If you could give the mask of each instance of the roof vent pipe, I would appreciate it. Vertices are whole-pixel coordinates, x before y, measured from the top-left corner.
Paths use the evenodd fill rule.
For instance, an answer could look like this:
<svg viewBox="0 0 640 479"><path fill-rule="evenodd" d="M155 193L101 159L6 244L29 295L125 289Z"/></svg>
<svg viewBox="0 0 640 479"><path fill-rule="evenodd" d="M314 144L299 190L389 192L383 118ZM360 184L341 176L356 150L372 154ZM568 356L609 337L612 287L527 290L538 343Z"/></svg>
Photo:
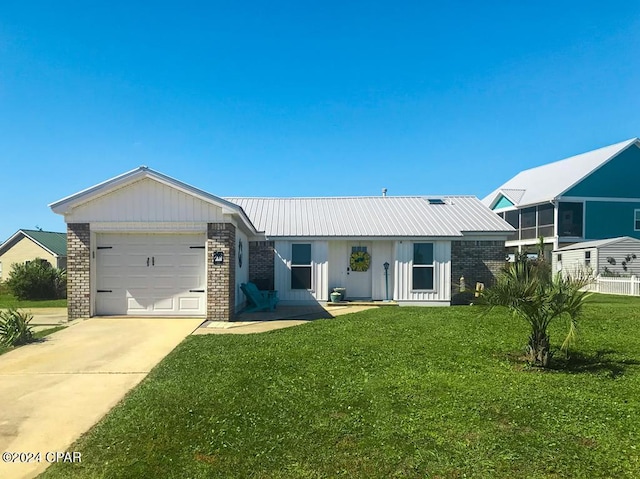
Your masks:
<svg viewBox="0 0 640 479"><path fill-rule="evenodd" d="M382 188L382 196L385 197L387 196L387 188Z"/></svg>

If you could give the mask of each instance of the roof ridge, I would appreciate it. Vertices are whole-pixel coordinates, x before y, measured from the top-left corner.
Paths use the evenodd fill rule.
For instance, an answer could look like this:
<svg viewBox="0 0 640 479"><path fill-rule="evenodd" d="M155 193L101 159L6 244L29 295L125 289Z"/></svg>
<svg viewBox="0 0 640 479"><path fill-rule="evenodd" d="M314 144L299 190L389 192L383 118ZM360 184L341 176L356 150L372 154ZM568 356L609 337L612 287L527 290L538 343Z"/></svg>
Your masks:
<svg viewBox="0 0 640 479"><path fill-rule="evenodd" d="M66 233L64 232L52 231L33 229L28 229L20 228L19 231L27 232L46 233L61 234L66 235Z"/></svg>
<svg viewBox="0 0 640 479"><path fill-rule="evenodd" d="M518 174L518 175L523 173L529 171L535 170L539 168L543 168L579 157L585 155L590 155L598 152L602 150L608 149L619 145L618 149L622 149L624 144L625 147L636 141L640 141L639 137L635 137L623 141L580 153L556 160L537 166L522 170ZM608 157L611 158L614 154Z"/></svg>
<svg viewBox="0 0 640 479"><path fill-rule="evenodd" d="M302 200L323 199L379 199L389 199L416 198L420 199L439 198L478 198L474 195L401 195L393 196L389 195L385 196L379 195L370 195L366 196L312 196L308 197L300 196L283 197L261 196L226 196L222 198L229 199L229 198L238 199L275 200L294 200L298 199Z"/></svg>

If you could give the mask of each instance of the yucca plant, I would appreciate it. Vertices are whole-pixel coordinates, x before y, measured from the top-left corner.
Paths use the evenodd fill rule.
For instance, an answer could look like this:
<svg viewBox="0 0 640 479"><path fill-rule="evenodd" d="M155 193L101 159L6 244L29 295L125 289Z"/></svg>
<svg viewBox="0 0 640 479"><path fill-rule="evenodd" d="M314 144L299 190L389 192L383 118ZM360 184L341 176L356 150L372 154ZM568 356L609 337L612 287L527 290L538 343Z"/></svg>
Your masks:
<svg viewBox="0 0 640 479"><path fill-rule="evenodd" d="M548 328L550 323L555 320L566 320L569 331L560 349L567 354L576 337L578 319L581 315L584 303L590 293L580 290L590 282L588 275L564 276L559 274L551 279L527 262L519 262L511 265L498 277L495 285L485 291L483 296L489 306L504 306L511 310L515 316L522 318L529 324L531 333L525 350L527 362L547 368L551 355Z"/></svg>
<svg viewBox="0 0 640 479"><path fill-rule="evenodd" d="M34 317L27 313L13 309L11 309L0 312L0 343L9 346L19 346L33 341L33 333L32 328L29 324Z"/></svg>

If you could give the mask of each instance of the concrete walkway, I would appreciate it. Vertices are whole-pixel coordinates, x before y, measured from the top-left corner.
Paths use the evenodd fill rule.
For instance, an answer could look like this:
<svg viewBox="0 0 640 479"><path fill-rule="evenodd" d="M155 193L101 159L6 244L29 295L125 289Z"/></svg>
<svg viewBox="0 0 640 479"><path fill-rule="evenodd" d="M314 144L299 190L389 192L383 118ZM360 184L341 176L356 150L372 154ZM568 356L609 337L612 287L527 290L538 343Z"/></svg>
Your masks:
<svg viewBox="0 0 640 479"><path fill-rule="evenodd" d="M318 305L314 306L279 306L272 312L246 313L239 315L237 319L231 322L219 321L206 321L192 333L195 335L206 334L245 334L260 333L295 326L319 319L330 319L337 316L358 312L378 307L373 305L334 306L327 308Z"/></svg>
<svg viewBox="0 0 640 479"><path fill-rule="evenodd" d="M201 323L200 319L93 318L88 320L73 322L65 329L45 338L43 342L30 344L0 356L0 452L41 453L41 461L24 464L0 462L0 478L32 478L49 466L45 456L47 452L65 452L77 438L91 427L122 399L125 394L145 377L149 371Z"/></svg>

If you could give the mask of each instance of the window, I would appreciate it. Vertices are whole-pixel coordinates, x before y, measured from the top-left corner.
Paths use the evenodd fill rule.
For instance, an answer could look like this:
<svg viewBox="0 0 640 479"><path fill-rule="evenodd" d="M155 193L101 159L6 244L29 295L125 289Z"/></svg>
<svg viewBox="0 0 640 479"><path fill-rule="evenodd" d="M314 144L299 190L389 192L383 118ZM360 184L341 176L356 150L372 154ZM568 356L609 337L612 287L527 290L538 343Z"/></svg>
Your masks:
<svg viewBox="0 0 640 479"><path fill-rule="evenodd" d="M585 259L585 266L589 267L591 264L591 252L589 251L585 251L584 255Z"/></svg>
<svg viewBox="0 0 640 479"><path fill-rule="evenodd" d="M542 236L547 237L554 235L554 208L552 204L547 204L538 206L538 236Z"/></svg>
<svg viewBox="0 0 640 479"><path fill-rule="evenodd" d="M519 228L519 214L518 210L510 210L512 211L507 211L505 214L505 220L512 226L517 229Z"/></svg>
<svg viewBox="0 0 640 479"><path fill-rule="evenodd" d="M636 231L640 231L640 209L636 209L635 211L634 209L634 230Z"/></svg>
<svg viewBox="0 0 640 479"><path fill-rule="evenodd" d="M519 211L517 210L506 211L504 218L508 223L517 230L509 236L508 240L519 240L519 232L517 231L519 228Z"/></svg>
<svg viewBox="0 0 640 479"><path fill-rule="evenodd" d="M521 230L521 234L520 239L529 239L536 238L536 207L531 207L520 210L521 216L520 220Z"/></svg>
<svg viewBox="0 0 640 479"><path fill-rule="evenodd" d="M557 261L560 262L562 261L562 254L557 254Z"/></svg>
<svg viewBox="0 0 640 479"><path fill-rule="evenodd" d="M292 244L292 251L291 278L291 289L306 290L312 289L312 281L311 248L311 244Z"/></svg>
<svg viewBox="0 0 640 479"><path fill-rule="evenodd" d="M541 226L549 225L553 225L554 221L554 208L552 204L548 204L538 206L538 224Z"/></svg>
<svg viewBox="0 0 640 479"><path fill-rule="evenodd" d="M559 204L559 210L558 214L559 218L558 232L559 236L583 237L583 203L566 203L564 202Z"/></svg>
<svg viewBox="0 0 640 479"><path fill-rule="evenodd" d="M413 283L412 288L415 290L434 290L434 268L433 247L433 243L414 243L413 268L412 275Z"/></svg>

